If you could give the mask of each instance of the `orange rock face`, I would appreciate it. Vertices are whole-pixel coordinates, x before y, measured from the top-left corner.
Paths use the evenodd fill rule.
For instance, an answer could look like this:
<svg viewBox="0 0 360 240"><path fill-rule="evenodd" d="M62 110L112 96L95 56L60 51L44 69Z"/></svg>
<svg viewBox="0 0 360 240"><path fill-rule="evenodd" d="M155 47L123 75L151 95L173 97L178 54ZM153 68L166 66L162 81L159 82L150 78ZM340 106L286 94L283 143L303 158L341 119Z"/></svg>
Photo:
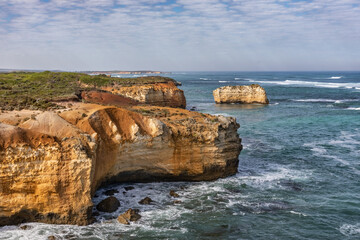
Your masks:
<svg viewBox="0 0 360 240"><path fill-rule="evenodd" d="M253 103L268 104L269 102L265 91L260 85L256 84L251 84L253 85L245 86L226 86L218 88L215 90L213 92L214 99L216 103Z"/></svg>
<svg viewBox="0 0 360 240"><path fill-rule="evenodd" d="M173 82L166 83L158 83L142 85L135 85L127 87L122 86L118 87L106 87L102 89L109 91L114 94L121 95L145 104L151 105L168 107L185 108L186 106L186 101L184 93L181 89L177 88Z"/></svg>
<svg viewBox="0 0 360 240"><path fill-rule="evenodd" d="M99 186L109 183L131 181L188 180L192 181L211 180L236 173L241 144L237 131L239 126L233 118L203 114L182 109L158 107L128 106L128 109L93 104L73 103L72 108L61 112L37 112L36 116L18 121L17 126L11 125L11 121L6 121L6 115L0 116L0 225L6 225L29 221L37 221L51 223L74 224L84 225L91 222L92 196Z"/></svg>

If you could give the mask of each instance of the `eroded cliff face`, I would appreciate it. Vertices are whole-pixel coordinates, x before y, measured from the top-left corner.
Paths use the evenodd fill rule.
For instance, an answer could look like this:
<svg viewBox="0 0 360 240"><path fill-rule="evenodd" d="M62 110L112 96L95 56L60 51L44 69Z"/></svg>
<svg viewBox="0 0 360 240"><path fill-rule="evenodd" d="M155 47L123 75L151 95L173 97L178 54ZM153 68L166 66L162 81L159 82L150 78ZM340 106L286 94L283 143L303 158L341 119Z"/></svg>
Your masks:
<svg viewBox="0 0 360 240"><path fill-rule="evenodd" d="M100 185L114 182L133 181L186 180L210 180L236 173L241 144L237 131L239 126L233 118L203 114L180 109L157 107L131 106L127 109L74 102L72 108L59 112L38 112L32 118L17 122L18 126L13 126L11 121L5 121L6 117L0 117L0 169L0 225L15 224L26 221L37 221L51 223L76 224L83 225L91 222L92 195Z"/></svg>
<svg viewBox="0 0 360 240"><path fill-rule="evenodd" d="M226 86L218 88L215 90L213 92L214 99L216 103L253 103L268 104L269 102L265 90L260 85L256 84L251 84L253 85L239 86Z"/></svg>
<svg viewBox="0 0 360 240"><path fill-rule="evenodd" d="M124 86L118 86L104 87L103 89L112 93L115 94L121 95L145 104L159 106L181 108L186 108L186 101L184 93L181 89L177 88L173 82L169 82L167 83L158 83L142 85Z"/></svg>

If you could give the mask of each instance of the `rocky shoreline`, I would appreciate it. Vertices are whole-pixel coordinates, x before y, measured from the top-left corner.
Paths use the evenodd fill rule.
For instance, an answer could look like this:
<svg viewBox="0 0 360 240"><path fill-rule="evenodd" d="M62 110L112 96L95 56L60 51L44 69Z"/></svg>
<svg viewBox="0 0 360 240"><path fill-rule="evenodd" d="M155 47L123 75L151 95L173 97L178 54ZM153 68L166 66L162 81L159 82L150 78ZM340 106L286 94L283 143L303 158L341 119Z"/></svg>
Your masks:
<svg viewBox="0 0 360 240"><path fill-rule="evenodd" d="M173 108L174 104L178 107L184 107L183 93L172 83L151 87L144 85L133 86L133 95L120 96L116 89L106 89L106 86L87 95L86 102L70 101L56 102L60 109L52 110L35 110L3 111L0 116L0 226L35 221L48 223L85 225L92 222L92 198L99 187L118 182L177 181L194 181L211 180L236 174L238 165L238 156L242 148L240 139L237 132L239 125L234 118L206 114L190 111L180 108ZM160 100L155 96L162 96L155 91L162 93L164 104L172 107L154 106ZM142 103L136 96L149 95ZM145 91L142 89L153 89L154 91Z"/></svg>

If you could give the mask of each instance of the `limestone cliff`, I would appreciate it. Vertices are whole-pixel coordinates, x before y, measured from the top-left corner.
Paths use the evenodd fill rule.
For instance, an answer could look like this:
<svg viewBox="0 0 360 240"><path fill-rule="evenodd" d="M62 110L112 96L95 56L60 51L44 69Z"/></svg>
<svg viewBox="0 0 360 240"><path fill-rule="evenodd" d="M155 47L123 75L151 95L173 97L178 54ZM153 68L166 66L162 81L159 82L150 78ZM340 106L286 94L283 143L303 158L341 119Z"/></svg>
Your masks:
<svg viewBox="0 0 360 240"><path fill-rule="evenodd" d="M102 106L94 104L72 103L72 107L58 112L35 112L30 119L27 112L19 111L15 114L22 120L11 121L4 112L0 118L0 225L16 224L27 221L83 225L91 222L92 195L100 185L113 182L167 180L210 180L236 173L241 144L237 131L239 126L233 118L203 114L180 109L159 107L129 106L127 109L109 106Z"/></svg>
<svg viewBox="0 0 360 240"><path fill-rule="evenodd" d="M218 88L215 90L213 92L214 99L216 103L253 103L268 104L269 102L265 90L260 85L256 84L251 84L253 85L245 86L226 86Z"/></svg>
<svg viewBox="0 0 360 240"><path fill-rule="evenodd" d="M112 93L124 96L137 101L141 103L145 103L151 105L169 107L186 108L186 100L183 91L175 86L174 82L169 82L165 83L158 83L138 85L126 86L109 86L101 88Z"/></svg>

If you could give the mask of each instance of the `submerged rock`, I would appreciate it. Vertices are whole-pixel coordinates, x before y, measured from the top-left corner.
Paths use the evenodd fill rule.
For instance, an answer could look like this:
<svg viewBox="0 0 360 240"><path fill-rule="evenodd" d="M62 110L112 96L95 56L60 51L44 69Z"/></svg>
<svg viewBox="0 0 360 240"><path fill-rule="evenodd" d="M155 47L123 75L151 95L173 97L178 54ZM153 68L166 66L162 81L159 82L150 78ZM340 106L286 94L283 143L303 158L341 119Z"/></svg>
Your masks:
<svg viewBox="0 0 360 240"><path fill-rule="evenodd" d="M106 191L103 193L107 196L112 196L116 193L119 193L119 191L115 189L111 189Z"/></svg>
<svg viewBox="0 0 360 240"><path fill-rule="evenodd" d="M178 195L174 190L170 190L170 193L169 193L171 197L175 197L175 198L179 197L179 193Z"/></svg>
<svg viewBox="0 0 360 240"><path fill-rule="evenodd" d="M138 221L141 217L141 216L138 209L132 209L130 208L124 213L120 215L119 214L118 220L120 223L128 225L131 223L129 222L134 222Z"/></svg>
<svg viewBox="0 0 360 240"><path fill-rule="evenodd" d="M267 97L266 92L260 85L256 84L251 84L253 85L237 86L226 86L218 88L215 90L213 92L214 99L216 103L252 103L269 104L269 101Z"/></svg>
<svg viewBox="0 0 360 240"><path fill-rule="evenodd" d="M20 229L24 230L28 230L32 228L31 226L27 225L22 225L24 226L20 226Z"/></svg>
<svg viewBox="0 0 360 240"><path fill-rule="evenodd" d="M112 196L101 201L96 207L97 210L103 212L108 212L110 213L115 211L120 207L120 203L118 199Z"/></svg>
<svg viewBox="0 0 360 240"><path fill-rule="evenodd" d="M146 197L140 201L139 200L139 204L147 205L151 203L152 202L154 201L150 198L148 197Z"/></svg>
<svg viewBox="0 0 360 240"><path fill-rule="evenodd" d="M132 186L127 186L123 188L127 191L132 190L135 188Z"/></svg>

